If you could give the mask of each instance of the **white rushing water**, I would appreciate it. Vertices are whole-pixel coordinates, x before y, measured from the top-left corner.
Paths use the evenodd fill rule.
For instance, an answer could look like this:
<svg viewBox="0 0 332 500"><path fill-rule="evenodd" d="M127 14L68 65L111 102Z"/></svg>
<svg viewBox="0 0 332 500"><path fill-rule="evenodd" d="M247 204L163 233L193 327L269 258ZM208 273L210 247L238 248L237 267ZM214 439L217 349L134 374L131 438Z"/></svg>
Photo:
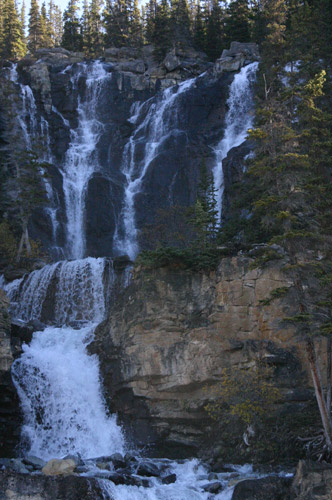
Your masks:
<svg viewBox="0 0 332 500"><path fill-rule="evenodd" d="M87 346L93 339L95 326L103 319L105 310L104 287L104 259L87 258L82 260L58 262L31 273L27 280L18 280L5 288L14 303L15 317L19 319L40 319L43 306L50 299L54 322L62 327L50 326L43 331L35 332L30 345L23 345L23 354L12 366L13 379L19 394L24 415L24 423L22 431L23 442L27 443L29 453L46 459L63 456L70 453L80 453L84 458L124 451L124 439L121 429L117 424L114 416L108 416L102 394L98 360L96 356L88 355ZM75 330L70 324L81 327Z"/></svg>
<svg viewBox="0 0 332 500"><path fill-rule="evenodd" d="M40 162L45 162L52 164L54 160L51 152L49 126L47 119L38 113L35 98L31 87L18 82L17 64L13 64L9 71L9 78L14 85L18 86L20 90L19 95L20 99L15 101L14 108L16 115L16 121L18 125L22 135L25 146L27 150L34 150L36 146ZM40 165L40 171L44 184L49 204L45 209L51 221L52 229L53 242L56 246L57 231L58 229L57 212L57 200L51 184L47 177L47 173L44 168Z"/></svg>
<svg viewBox="0 0 332 500"><path fill-rule="evenodd" d="M126 146L123 155L121 170L126 179L126 183L123 206L120 216L119 222L114 235L114 249L119 253L127 254L132 259L136 258L138 251L137 233L134 204L136 195L141 192L143 180L151 163L156 157L162 144L171 134L176 135L181 129L181 117L179 113L178 101L183 93L187 92L194 84L197 79L189 79L177 86L168 88L162 92L157 99L148 101L140 105L135 104L132 109L132 116L130 120L134 124L139 123ZM144 145L143 160L137 161L137 149Z"/></svg>
<svg viewBox="0 0 332 500"><path fill-rule="evenodd" d="M216 191L216 196L219 223L221 218L223 193L224 189L223 160L225 159L232 148L240 146L246 139L248 129L252 127L254 116L253 112L254 108L252 84L255 80L258 66L258 62L254 62L242 68L240 72L236 74L230 87L229 96L227 103L228 109L225 120L225 128L224 135L222 139L215 148L216 161L213 169L214 183Z"/></svg>
<svg viewBox="0 0 332 500"><path fill-rule="evenodd" d="M79 69L71 79L73 88L77 89L80 77L86 77L86 92L84 98L79 98L78 107L78 127L71 131L71 140L62 169L67 221L67 254L69 258L81 259L85 252L85 236L84 217L86 189L91 175L100 168L96 146L103 130L103 126L96 116L96 110L105 79L110 78L110 74L105 71L102 62L96 61L91 64L80 64Z"/></svg>

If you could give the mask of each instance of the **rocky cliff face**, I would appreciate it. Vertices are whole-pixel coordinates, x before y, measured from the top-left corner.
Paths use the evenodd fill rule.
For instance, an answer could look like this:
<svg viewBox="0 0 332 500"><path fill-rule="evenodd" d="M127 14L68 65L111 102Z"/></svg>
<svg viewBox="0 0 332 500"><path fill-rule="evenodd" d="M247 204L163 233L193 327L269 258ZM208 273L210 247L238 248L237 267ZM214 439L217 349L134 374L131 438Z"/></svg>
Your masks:
<svg viewBox="0 0 332 500"><path fill-rule="evenodd" d="M85 59L82 53L71 53L63 49L39 50L35 59L22 59L15 68L4 67L1 74L3 79L11 81L11 91L22 95L14 101L18 107L15 112L19 117L31 144L37 143L42 148L44 160L48 160L49 200L45 208L36 210L30 224L30 234L42 242L54 258L92 256L106 256L126 253L125 248L115 248L114 239L116 232L121 240L121 216L125 203L128 170L132 169L131 178L140 177L139 169L142 163L146 169L139 191L135 195L133 208L136 227L140 229L152 221L157 209L175 205L189 205L195 201L201 163L204 157L208 166L212 166L215 159L214 148L223 136L229 86L236 72L244 65L259 58L256 44L235 44L214 64L207 62L204 54L189 50L169 53L160 64L153 58L153 47L145 47L141 50L128 48L108 49L98 71L103 72L102 76L92 69L94 63ZM63 174L73 163L82 162L82 154L87 158L83 170L91 169L80 196L83 200L81 209L83 222L81 229L85 234L85 248L83 254L74 255L68 252L67 225L71 216L66 205L71 196ZM171 111L165 114L160 122L165 130L155 133L160 124L149 120L149 111L153 119L153 109L158 110L171 97ZM175 90L166 95L164 90L188 80L188 89L184 92ZM225 175L225 188L227 192L234 175ZM77 137L80 133L79 124L88 132L86 137ZM86 103L90 99L91 109L83 109L80 103ZM69 183L81 183L81 178L68 178ZM77 141L81 143L71 149L68 157L69 146ZM173 104L172 92L179 94ZM147 152L145 144L151 145ZM225 196L225 211L228 205ZM239 176L242 169L240 159ZM126 154L129 160L125 166Z"/></svg>
<svg viewBox="0 0 332 500"><path fill-rule="evenodd" d="M276 417L264 428L265 438L279 447L279 460L289 460L301 454L295 443L296 432L302 433L301 426L308 425L303 420L305 415L309 420L315 417L312 407L312 395L299 340L291 327L282 324L281 319L292 314L292 300L274 299L269 306L263 306L261 301L267 299L273 290L290 285L279 263L260 271L250 269L250 258L240 257L224 258L215 272L197 274L187 270L165 268L150 270L135 269L132 282L113 305L108 321L101 325L97 331L93 351L98 353L106 392L110 397L112 408L118 412L121 419L131 426L134 436L143 444L156 444L160 454L190 454L209 450L210 443L216 455L226 461L253 458L253 444L245 445L236 422L221 428L210 420L203 406L217 394L224 367L248 369L259 354L274 368L275 382L281 392L281 401L276 407ZM283 429L278 438L273 425L278 425ZM277 451L271 446L269 459Z"/></svg>

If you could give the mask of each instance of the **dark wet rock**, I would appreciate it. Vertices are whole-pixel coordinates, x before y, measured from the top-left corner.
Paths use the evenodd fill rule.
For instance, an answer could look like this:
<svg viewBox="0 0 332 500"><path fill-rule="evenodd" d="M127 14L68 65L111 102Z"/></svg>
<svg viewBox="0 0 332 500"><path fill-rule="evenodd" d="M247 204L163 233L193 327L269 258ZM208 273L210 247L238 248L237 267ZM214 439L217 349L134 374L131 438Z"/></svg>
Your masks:
<svg viewBox="0 0 332 500"><path fill-rule="evenodd" d="M0 471L0 500L20 500L24 499L35 500L104 500L104 496L98 481L93 478L82 477L78 476L52 477L36 474L22 474L10 471Z"/></svg>
<svg viewBox="0 0 332 500"><path fill-rule="evenodd" d="M17 352L21 351L21 342L18 338L16 343L11 336L11 320L9 312L9 300L4 291L0 288L0 437L0 457L4 457L15 456L16 448L19 442L20 434L20 426L22 421L22 417L17 393L11 377L11 367Z"/></svg>
<svg viewBox="0 0 332 500"><path fill-rule="evenodd" d="M138 460L137 456L129 452L127 452L124 457L125 461L127 462L136 463Z"/></svg>
<svg viewBox="0 0 332 500"><path fill-rule="evenodd" d="M23 463L21 459L11 459L8 468L13 471L26 474L30 472L29 468L25 465Z"/></svg>
<svg viewBox="0 0 332 500"><path fill-rule="evenodd" d="M62 457L62 460L67 460L69 459L74 461L77 467L79 465L84 465L84 461L83 461L81 456L78 452L77 454L67 454L66 456Z"/></svg>
<svg viewBox="0 0 332 500"><path fill-rule="evenodd" d="M207 484L202 486L202 489L207 492L214 494L215 494L219 493L222 489L222 484L218 481L216 482L209 483Z"/></svg>
<svg viewBox="0 0 332 500"><path fill-rule="evenodd" d="M124 468L126 465L126 461L123 456L119 453L115 453L110 456L110 460L111 460L113 464L115 469Z"/></svg>
<svg viewBox="0 0 332 500"><path fill-rule="evenodd" d="M260 479L250 479L239 482L235 487L232 498L232 500L292 500L289 496L290 490L291 479L273 476Z"/></svg>
<svg viewBox="0 0 332 500"><path fill-rule="evenodd" d="M292 495L291 500L330 500L332 489L332 465L319 463L307 460L308 461L302 460L298 464L295 476L292 483L292 489L291 487Z"/></svg>
<svg viewBox="0 0 332 500"><path fill-rule="evenodd" d="M46 462L38 457L34 456L30 455L32 456L27 456L22 459L22 462L27 465L30 466L34 467L33 468L38 470L43 468L46 464Z"/></svg>
<svg viewBox="0 0 332 500"><path fill-rule="evenodd" d="M147 462L143 462L138 465L136 472L137 475L151 477L159 477L160 475L160 471L158 467L155 464Z"/></svg>
<svg viewBox="0 0 332 500"><path fill-rule="evenodd" d="M208 475L208 480L211 481L218 480L218 475L215 473L213 472Z"/></svg>
<svg viewBox="0 0 332 500"><path fill-rule="evenodd" d="M176 474L172 473L174 474L169 474L169 475L162 478L162 483L165 484L170 484L175 483L177 478Z"/></svg>

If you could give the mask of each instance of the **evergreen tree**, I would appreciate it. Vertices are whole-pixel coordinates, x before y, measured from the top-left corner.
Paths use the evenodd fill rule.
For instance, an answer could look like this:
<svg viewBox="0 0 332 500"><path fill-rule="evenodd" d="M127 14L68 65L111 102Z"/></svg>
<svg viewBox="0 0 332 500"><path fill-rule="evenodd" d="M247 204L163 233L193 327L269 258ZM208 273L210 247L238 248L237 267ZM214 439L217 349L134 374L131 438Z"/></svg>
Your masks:
<svg viewBox="0 0 332 500"><path fill-rule="evenodd" d="M133 0L131 16L130 21L130 45L134 47L139 47L143 45L143 28L142 21L138 5L138 0Z"/></svg>
<svg viewBox="0 0 332 500"><path fill-rule="evenodd" d="M3 41L2 56L9 59L18 59L22 57L26 54L26 46L23 38L22 37L22 27L18 13L16 7L14 0L5 0L3 11Z"/></svg>
<svg viewBox="0 0 332 500"><path fill-rule="evenodd" d="M55 13L55 6L53 0L49 1L48 11L47 22L46 21L47 27L47 36L48 42L50 47L54 47L56 44L55 40L56 40L55 28L56 24Z"/></svg>
<svg viewBox="0 0 332 500"><path fill-rule="evenodd" d="M58 48L61 44L63 35L63 19L62 12L59 6L55 5L54 10L54 46Z"/></svg>
<svg viewBox="0 0 332 500"><path fill-rule="evenodd" d="M125 0L107 0L104 16L104 22L106 31L105 42L107 46L121 47L128 45L130 36L130 4Z"/></svg>
<svg viewBox="0 0 332 500"><path fill-rule="evenodd" d="M212 0L208 8L208 12L206 14L206 47L205 49L207 54L211 60L215 60L221 56L222 50L226 47L225 42L225 34L224 27L225 15L225 11L219 4L218 0Z"/></svg>
<svg viewBox="0 0 332 500"><path fill-rule="evenodd" d="M28 47L30 52L33 53L38 49L42 47L42 32L39 7L37 0L31 0L31 5L29 14L28 41Z"/></svg>
<svg viewBox="0 0 332 500"><path fill-rule="evenodd" d="M52 42L49 36L49 28L48 30L49 25L46 8L45 2L44 1L41 8L40 17L41 38L41 45L43 48L52 47Z"/></svg>
<svg viewBox="0 0 332 500"><path fill-rule="evenodd" d="M200 0L197 0L195 8L194 18L193 25L193 34L194 44L196 48L200 50L205 51L206 43L206 27L205 23Z"/></svg>
<svg viewBox="0 0 332 500"><path fill-rule="evenodd" d="M64 12L63 17L63 32L62 41L61 45L68 50L73 51L78 51L82 50L82 38L80 22L78 15L79 8L78 4L78 0L69 0L67 8Z"/></svg>
<svg viewBox="0 0 332 500"><path fill-rule="evenodd" d="M171 0L170 22L172 42L174 46L182 47L186 47L191 44L191 24L189 6L187 0Z"/></svg>
<svg viewBox="0 0 332 500"><path fill-rule="evenodd" d="M155 46L155 55L157 59L162 60L171 46L172 42L171 33L171 14L169 5L168 0L161 0L161 2L156 5L156 11L154 24L154 28L152 36L152 41Z"/></svg>
<svg viewBox="0 0 332 500"><path fill-rule="evenodd" d="M104 35L102 31L102 23L101 16L102 0L91 0L88 16L88 21L87 19L89 37L88 38L88 47L89 55L95 57L101 54L102 52L104 41ZM83 41L84 39L84 26L83 28ZM85 15L87 14L85 6ZM86 23L86 20L83 21Z"/></svg>
<svg viewBox="0 0 332 500"><path fill-rule="evenodd" d="M25 16L26 8L24 0L23 0L20 13L20 18L21 36L23 43L24 41L25 46L27 45L26 32L26 20Z"/></svg>
<svg viewBox="0 0 332 500"><path fill-rule="evenodd" d="M144 24L145 38L148 43L152 43L155 29L155 22L157 7L157 1L155 0L149 0L146 7L145 12Z"/></svg>
<svg viewBox="0 0 332 500"><path fill-rule="evenodd" d="M233 0L229 5L225 25L225 33L226 39L225 41L228 46L232 41L245 42L250 42L250 11L248 3L248 0Z"/></svg>

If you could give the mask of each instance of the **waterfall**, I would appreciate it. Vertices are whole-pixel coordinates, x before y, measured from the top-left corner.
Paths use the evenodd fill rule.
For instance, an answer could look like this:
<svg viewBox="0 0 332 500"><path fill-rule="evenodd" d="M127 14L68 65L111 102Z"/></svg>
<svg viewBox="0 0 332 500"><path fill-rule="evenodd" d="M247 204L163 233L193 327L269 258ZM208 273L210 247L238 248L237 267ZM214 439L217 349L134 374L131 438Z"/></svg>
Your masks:
<svg viewBox="0 0 332 500"><path fill-rule="evenodd" d="M124 451L124 440L121 429L117 424L114 416L108 416L102 394L97 357L88 355L87 346L92 340L95 327L103 319L105 311L104 259L88 258L69 262L65 261L50 265L30 274L26 280L19 280L5 288L13 303L14 316L19 319L40 319L43 308L48 301L52 310L50 314L55 325L49 326L42 331L34 333L31 343L23 346L23 355L13 364L12 371L13 379L19 395L24 415L24 424L22 430L22 440L29 453L46 459L63 456L69 453L79 453L86 458Z"/></svg>
<svg viewBox="0 0 332 500"><path fill-rule="evenodd" d="M80 78L86 77L86 94L84 98L79 98L78 107L78 127L71 131L71 140L62 169L67 221L67 253L69 258L83 258L85 251L85 235L84 220L85 196L88 182L92 174L99 169L98 153L96 149L98 141L103 130L103 124L96 118L98 101L102 91L105 80L110 77L103 67L102 62L96 61L91 64L80 64L79 70L71 79L73 89L77 89Z"/></svg>
<svg viewBox="0 0 332 500"><path fill-rule="evenodd" d="M140 105L135 104L132 109L132 116L130 121L137 126L125 147L121 169L126 178L126 182L123 206L120 216L120 220L117 226L114 237L114 250L123 254L128 254L131 259L135 259L138 252L137 232L135 216L135 197L141 190L144 177L153 160L157 157L159 148L169 136L178 134L181 129L181 117L178 112L178 101L184 93L188 91L194 84L197 79L190 79L185 81L178 86L167 88L156 99L151 99ZM138 149L143 146L143 158L138 160Z"/></svg>
<svg viewBox="0 0 332 500"><path fill-rule="evenodd" d="M248 129L253 125L253 110L254 106L252 85L255 80L258 62L254 62L242 68L240 72L236 74L230 88L229 97L227 101L228 111L226 115L224 136L215 148L215 153L216 161L213 169L214 183L216 191L216 196L219 223L221 219L223 193L224 189L223 161L227 156L231 149L240 145L246 140Z"/></svg>
<svg viewBox="0 0 332 500"><path fill-rule="evenodd" d="M53 163L53 158L50 145L49 125L44 116L38 116L38 112L33 92L30 86L19 83L17 69L17 65L13 64L9 71L9 78L13 84L19 87L20 91L20 102L15 102L14 109L15 109L17 122L22 133L25 147L28 150L32 150L37 143L39 158L41 162ZM49 206L45 210L51 221L53 241L56 247L57 230L58 228L57 213L57 201L50 182L47 178L45 170L41 165L40 171L45 187L47 197L49 201Z"/></svg>

